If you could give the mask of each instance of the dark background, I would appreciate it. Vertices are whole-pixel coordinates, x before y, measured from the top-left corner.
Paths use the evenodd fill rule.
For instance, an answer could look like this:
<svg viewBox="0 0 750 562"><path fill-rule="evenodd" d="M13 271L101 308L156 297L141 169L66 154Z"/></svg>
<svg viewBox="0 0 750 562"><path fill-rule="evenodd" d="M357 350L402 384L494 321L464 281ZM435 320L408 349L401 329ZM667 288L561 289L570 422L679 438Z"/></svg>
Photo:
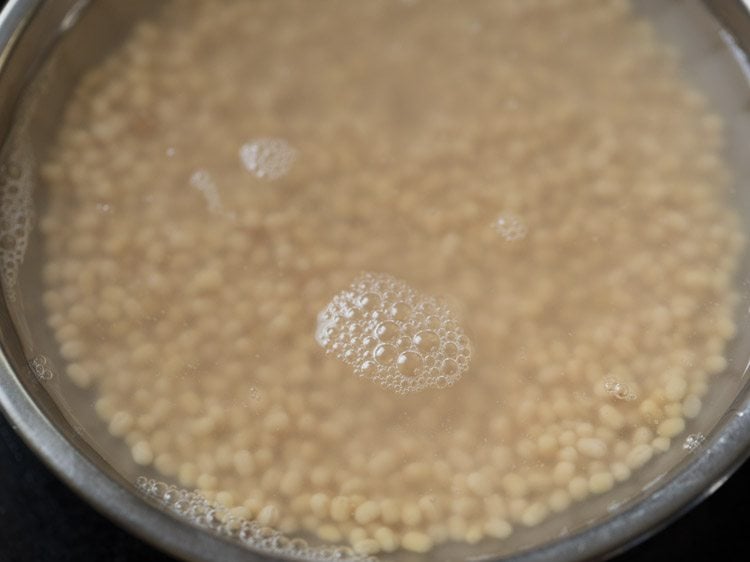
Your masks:
<svg viewBox="0 0 750 562"><path fill-rule="evenodd" d="M36 458L15 434L4 418L0 415L0 562L76 562L80 561L143 562L168 562L173 560L123 531L96 512L65 486ZM714 495L675 523L646 542L614 560L618 562L628 562L713 560L730 562L750 560L750 548L746 536L750 534L750 464L746 464ZM5 1L0 0L0 9Z"/></svg>

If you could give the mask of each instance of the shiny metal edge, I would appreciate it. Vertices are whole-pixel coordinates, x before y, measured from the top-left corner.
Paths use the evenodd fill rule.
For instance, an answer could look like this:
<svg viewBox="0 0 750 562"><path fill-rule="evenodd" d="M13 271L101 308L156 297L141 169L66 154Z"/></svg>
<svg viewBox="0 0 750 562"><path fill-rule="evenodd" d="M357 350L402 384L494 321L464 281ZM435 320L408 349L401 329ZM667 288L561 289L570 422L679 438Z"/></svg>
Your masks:
<svg viewBox="0 0 750 562"><path fill-rule="evenodd" d="M0 353L0 408L22 439L55 474L99 511L136 535L174 555L193 560L258 561L271 559L182 522L143 500L134 490L124 487L104 473L48 420L16 375L5 356ZM750 455L750 395L735 403L704 445L699 456L670 481L635 506L592 527L525 552L502 559L517 562L596 560L606 559L645 540L717 490ZM45 0L10 0L0 14L0 73L32 17ZM750 50L750 16L747 3L730 0L705 1L707 5L745 54ZM5 131L1 131L0 145L5 141Z"/></svg>

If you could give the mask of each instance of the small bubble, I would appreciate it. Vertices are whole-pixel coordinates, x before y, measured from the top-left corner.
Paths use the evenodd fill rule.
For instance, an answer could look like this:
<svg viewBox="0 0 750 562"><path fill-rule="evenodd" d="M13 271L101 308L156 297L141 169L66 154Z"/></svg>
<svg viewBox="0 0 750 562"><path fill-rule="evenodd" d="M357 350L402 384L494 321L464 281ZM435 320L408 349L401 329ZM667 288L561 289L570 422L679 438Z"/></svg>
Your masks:
<svg viewBox="0 0 750 562"><path fill-rule="evenodd" d="M165 504L171 504L178 500L179 492L175 486L170 486L170 487L164 494L162 498Z"/></svg>
<svg viewBox="0 0 750 562"><path fill-rule="evenodd" d="M399 354L397 361L397 365L400 373L407 377L414 377L422 366L422 357L417 353L413 351L407 351Z"/></svg>
<svg viewBox="0 0 750 562"><path fill-rule="evenodd" d="M441 319L435 316L428 316L426 320L425 319L425 323L430 329L435 330L439 329L441 325Z"/></svg>
<svg viewBox="0 0 750 562"><path fill-rule="evenodd" d="M174 511L180 514L187 514L190 510L191 506L189 500L181 499L174 503L173 507Z"/></svg>
<svg viewBox="0 0 750 562"><path fill-rule="evenodd" d="M632 401L637 399L637 396L627 384L619 381L611 377L607 377L604 381L604 390L610 395L618 399L628 401Z"/></svg>
<svg viewBox="0 0 750 562"><path fill-rule="evenodd" d="M376 338L368 336L367 336L362 339L362 344L365 349L370 349L374 347L377 343L377 342Z"/></svg>
<svg viewBox="0 0 750 562"><path fill-rule="evenodd" d="M435 314L437 310L436 304L431 300L420 303L418 308L421 313L425 316L429 316Z"/></svg>
<svg viewBox="0 0 750 562"><path fill-rule="evenodd" d="M290 547L291 541L287 538L283 536L278 536L273 539L272 543L274 548L280 550L285 550Z"/></svg>
<svg viewBox="0 0 750 562"><path fill-rule="evenodd" d="M168 491L169 487L166 483L162 482L155 482L152 488L151 493L158 497L159 499L163 499L165 493Z"/></svg>
<svg viewBox="0 0 750 562"><path fill-rule="evenodd" d="M394 344L398 350L404 350L408 349L412 347L412 339L407 336L401 336L395 340Z"/></svg>
<svg viewBox="0 0 750 562"><path fill-rule="evenodd" d="M373 353L373 356L378 363L382 365L391 365L396 358L396 349L391 345L385 344L381 344L376 347Z"/></svg>
<svg viewBox="0 0 750 562"><path fill-rule="evenodd" d="M207 507L202 504L192 505L191 513L192 515L197 517L202 516L207 512Z"/></svg>
<svg viewBox="0 0 750 562"><path fill-rule="evenodd" d="M403 302L397 302L392 305L389 311L392 318L397 321L404 321L408 320L411 315L412 311L410 306Z"/></svg>
<svg viewBox="0 0 750 562"><path fill-rule="evenodd" d="M371 377L376 371L377 367L376 363L373 361L364 361L360 367L360 372L361 376Z"/></svg>
<svg viewBox="0 0 750 562"><path fill-rule="evenodd" d="M357 306L365 310L373 310L377 308L380 304L380 298L378 294L374 293L368 293L363 295L357 299Z"/></svg>
<svg viewBox="0 0 750 562"><path fill-rule="evenodd" d="M343 546L335 548L333 552L333 558L336 560L347 560L354 557L354 552L351 548Z"/></svg>
<svg viewBox="0 0 750 562"><path fill-rule="evenodd" d="M459 370L459 366L457 362L452 359L448 358L443 361L441 367L441 371L444 376L451 377L455 375Z"/></svg>
<svg viewBox="0 0 750 562"><path fill-rule="evenodd" d="M386 342L393 340L399 334L399 330L398 325L394 322L390 321L386 321L381 323L376 327L375 332L376 337L381 341Z"/></svg>
<svg viewBox="0 0 750 562"><path fill-rule="evenodd" d="M277 533L273 528L266 526L262 526L258 531L257 537L264 539L269 539L274 537Z"/></svg>
<svg viewBox="0 0 750 562"><path fill-rule="evenodd" d="M424 330L419 332L414 336L413 343L420 351L426 352L430 352L438 348L440 344L440 338L437 333L430 330ZM451 344L457 350L455 344Z"/></svg>

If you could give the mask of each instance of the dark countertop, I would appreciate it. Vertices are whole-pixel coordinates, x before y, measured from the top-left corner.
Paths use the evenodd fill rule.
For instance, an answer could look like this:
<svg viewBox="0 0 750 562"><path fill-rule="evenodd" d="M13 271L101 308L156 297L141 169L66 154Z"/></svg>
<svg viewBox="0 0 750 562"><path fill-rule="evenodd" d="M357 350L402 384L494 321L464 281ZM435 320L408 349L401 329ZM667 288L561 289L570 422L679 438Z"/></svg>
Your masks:
<svg viewBox="0 0 750 562"><path fill-rule="evenodd" d="M173 560L120 529L96 512L56 478L27 448L4 419L0 416L0 548L0 562L77 562L81 561L134 562L168 562ZM744 561L750 559L750 548L747 543L747 525L750 518L750 466L748 462L714 495L668 528L638 547L614 560L620 562L714 560L718 562Z"/></svg>

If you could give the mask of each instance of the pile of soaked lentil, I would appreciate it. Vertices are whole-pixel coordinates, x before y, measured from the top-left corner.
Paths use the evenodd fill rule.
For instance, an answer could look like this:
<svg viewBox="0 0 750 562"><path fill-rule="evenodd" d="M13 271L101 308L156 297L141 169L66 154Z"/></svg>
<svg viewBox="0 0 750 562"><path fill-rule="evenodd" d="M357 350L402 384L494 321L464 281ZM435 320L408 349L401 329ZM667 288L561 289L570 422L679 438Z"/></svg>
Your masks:
<svg viewBox="0 0 750 562"><path fill-rule="evenodd" d="M404 1L223 1L168 4L155 19L140 23L126 44L83 77L65 113L62 128L42 171L49 200L40 222L45 237L44 304L70 378L81 387L94 387L98 416L131 447L133 460L229 509L231 513L292 534L308 532L330 542L348 542L362 555L404 548L422 553L443 542L507 538L516 526L534 526L589 496L608 492L672 443L698 413L713 376L726 369L725 344L734 335L732 278L742 243L736 217L724 200L729 179L721 155L722 123L679 75L676 58L620 0ZM415 322L399 328L405 353L433 337L435 365L451 365L449 384L436 384L425 366L424 382L399 395L385 382L416 373L423 363L373 352L386 332L378 327L347 348L348 314L371 297L355 294L365 275L387 294L390 283L415 303L436 302L432 310L465 339L418 335ZM448 364L451 340L466 346L462 368Z"/></svg>

